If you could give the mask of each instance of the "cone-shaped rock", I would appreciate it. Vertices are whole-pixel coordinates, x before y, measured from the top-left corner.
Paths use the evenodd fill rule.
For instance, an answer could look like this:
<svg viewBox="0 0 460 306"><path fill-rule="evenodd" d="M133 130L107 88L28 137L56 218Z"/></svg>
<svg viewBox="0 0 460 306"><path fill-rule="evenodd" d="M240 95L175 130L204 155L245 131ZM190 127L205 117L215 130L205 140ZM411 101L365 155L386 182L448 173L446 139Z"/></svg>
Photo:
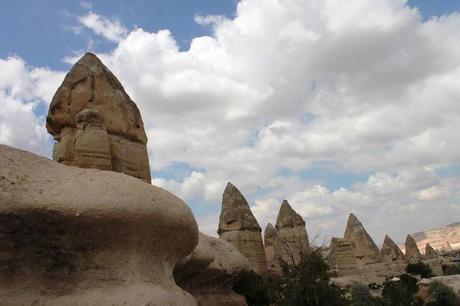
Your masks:
<svg viewBox="0 0 460 306"><path fill-rule="evenodd" d="M351 241L354 243L356 250L356 256L362 256L375 255L379 253L379 250L377 246L365 229L363 225L353 213L351 213L348 220L346 230L344 235L344 239Z"/></svg>
<svg viewBox="0 0 460 306"><path fill-rule="evenodd" d="M335 237L333 237L330 244L329 253L327 260L328 265L332 275L341 277L344 276L353 277L359 280L360 278L360 272L358 269L354 246L352 242L348 240Z"/></svg>
<svg viewBox="0 0 460 306"><path fill-rule="evenodd" d="M416 261L421 259L422 257L416 242L412 236L411 235L407 235L405 242L405 254L408 259L412 261L414 260Z"/></svg>
<svg viewBox="0 0 460 306"><path fill-rule="evenodd" d="M113 74L94 54L86 53L72 68L55 94L50 105L46 126L48 131L56 140L53 153L53 159L64 164L86 168L95 168L120 172L143 179L150 182L150 172L146 146L147 140L140 112L136 105L127 94L121 84Z"/></svg>
<svg viewBox="0 0 460 306"><path fill-rule="evenodd" d="M274 275L281 275L281 269L278 260L275 255L275 249L278 242L278 237L277 232L274 226L270 223L268 223L265 229L264 234L264 242L265 252L267 263L267 273Z"/></svg>
<svg viewBox="0 0 460 306"><path fill-rule="evenodd" d="M354 214L350 214L347 224L346 230L343 238L352 242L353 242L358 266L363 276L366 281L379 283L385 276L388 272L385 267L384 261L380 254L380 251L375 243L367 232L362 224Z"/></svg>
<svg viewBox="0 0 460 306"><path fill-rule="evenodd" d="M381 254L385 262L394 276L399 275L404 272L406 267L408 263L406 258L404 254L395 242L387 235L384 237L384 242L381 250Z"/></svg>
<svg viewBox="0 0 460 306"><path fill-rule="evenodd" d="M284 200L281 205L277 219L276 226L277 234L279 242L276 246L275 251L275 256L290 264L294 264L300 261L300 257L309 247L308 235L305 226L305 222L300 215L295 212L289 204L287 200Z"/></svg>
<svg viewBox="0 0 460 306"><path fill-rule="evenodd" d="M425 247L425 256L430 257L437 257L438 255L438 253L428 242Z"/></svg>
<svg viewBox="0 0 460 306"><path fill-rule="evenodd" d="M261 233L261 229L257 221L251 211L247 201L238 189L234 185L229 182L226 187L223 196L221 213L219 222L218 233L221 238L233 244L238 249L240 253L248 259L251 267L256 273L265 274L267 269L264 248Z"/></svg>

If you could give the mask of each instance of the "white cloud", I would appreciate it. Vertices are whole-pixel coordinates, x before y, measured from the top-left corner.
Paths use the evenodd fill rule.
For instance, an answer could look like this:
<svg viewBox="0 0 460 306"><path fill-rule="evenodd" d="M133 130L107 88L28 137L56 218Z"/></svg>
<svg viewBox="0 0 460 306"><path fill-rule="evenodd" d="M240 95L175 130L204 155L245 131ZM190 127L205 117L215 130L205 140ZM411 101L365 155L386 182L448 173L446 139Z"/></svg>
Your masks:
<svg viewBox="0 0 460 306"><path fill-rule="evenodd" d="M241 0L233 20L214 16L195 16L195 22L213 27L213 36L194 37L187 51L180 50L171 32L166 30L151 33L142 29L128 30L119 22L90 12L80 18L81 24L103 37L117 43L114 49L100 57L118 77L141 110L149 138L150 163L154 174L180 162L196 169L179 178L155 178L153 182L176 193L194 205L193 209L199 213L202 204L218 205L226 181L232 181L247 195L262 226L267 222L275 222L280 201L285 197L305 217L312 234L342 235L348 213L354 211L378 241L386 231L397 240L407 233L436 225L457 221L459 202L458 178L439 177L435 169L460 164L460 148L457 144L460 127L459 88L460 70L460 16L456 14L423 21L418 12L402 0L363 0L348 2L337 0ZM321 178L307 176L312 166L323 164L328 177L345 173L369 173L367 180L334 190ZM9 93L28 94L21 81L10 85ZM201 227L209 229L218 223L200 215ZM11 79L23 79L20 69L11 71ZM50 91L46 87L41 95ZM2 128L7 138L9 132Z"/></svg>
<svg viewBox="0 0 460 306"><path fill-rule="evenodd" d="M92 30L95 34L103 37L110 41L115 42L119 42L125 37L127 33L127 29L121 24L119 20L114 19L112 20L94 13L90 11L86 14L78 17L78 22L82 25Z"/></svg>
<svg viewBox="0 0 460 306"><path fill-rule="evenodd" d="M87 1L80 1L80 5L83 9L87 9L88 10L92 9L92 3Z"/></svg>

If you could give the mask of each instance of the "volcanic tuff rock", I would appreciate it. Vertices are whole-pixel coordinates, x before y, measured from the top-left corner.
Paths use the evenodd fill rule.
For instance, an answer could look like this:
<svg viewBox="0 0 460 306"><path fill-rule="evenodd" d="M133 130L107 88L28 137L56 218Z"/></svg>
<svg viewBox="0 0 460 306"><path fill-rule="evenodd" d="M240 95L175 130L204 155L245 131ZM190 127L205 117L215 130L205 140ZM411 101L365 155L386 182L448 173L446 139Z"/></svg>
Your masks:
<svg viewBox="0 0 460 306"><path fill-rule="evenodd" d="M342 238L332 237L330 244L330 248L329 254L327 260L328 265L331 270L333 276L354 276L359 279L360 272L358 269L356 258L354 244L350 241Z"/></svg>
<svg viewBox="0 0 460 306"><path fill-rule="evenodd" d="M428 257L437 257L438 255L438 253L428 242L425 247L425 256Z"/></svg>
<svg viewBox="0 0 460 306"><path fill-rule="evenodd" d="M256 273L265 274L267 268L263 242L262 243L261 229L257 221L253 215L246 200L239 190L234 185L229 182L227 185L223 194L222 206L218 229L218 233L221 238L231 243L238 249L240 253L248 259L251 267Z"/></svg>
<svg viewBox="0 0 460 306"><path fill-rule="evenodd" d="M280 208L276 223L276 227L278 242L275 246L275 257L280 258L284 261L290 264L298 263L300 260L300 256L306 252L309 247L308 235L305 226L305 222L300 215L295 212L289 204L287 200L284 200Z"/></svg>
<svg viewBox="0 0 460 306"><path fill-rule="evenodd" d="M441 250L460 249L460 222L452 224L435 228L425 231L415 233L411 234L417 243L419 247L419 249L424 247L428 242L434 249Z"/></svg>
<svg viewBox="0 0 460 306"><path fill-rule="evenodd" d="M193 253L184 258L174 270L174 276L179 286L193 295L197 301L198 305L207 306L245 306L246 302L244 297L233 292L232 287L239 272L250 270L249 263L245 257L241 255L235 247L224 240L208 236L204 234L200 233L199 242Z"/></svg>
<svg viewBox="0 0 460 306"><path fill-rule="evenodd" d="M0 145L0 238L0 300L3 305L196 305L194 298L176 285L172 277L172 268L184 257L193 251L198 242L198 228L192 213L183 201L166 191L129 176L109 171L69 167L24 151Z"/></svg>
<svg viewBox="0 0 460 306"><path fill-rule="evenodd" d="M275 254L275 250L278 240L277 232L274 226L270 223L268 223L265 229L264 234L264 244L267 263L267 270L268 274L273 275L281 275L281 268L278 260Z"/></svg>
<svg viewBox="0 0 460 306"><path fill-rule="evenodd" d="M388 267L392 275L395 276L405 273L404 272L408 262L404 254L395 242L386 234L384 241L381 251L381 255L383 258L385 263Z"/></svg>
<svg viewBox="0 0 460 306"><path fill-rule="evenodd" d="M405 254L407 259L413 262L416 261L421 260L422 256L414 239L411 235L408 234L405 241Z"/></svg>
<svg viewBox="0 0 460 306"><path fill-rule="evenodd" d="M127 94L121 84L108 68L93 54L87 52L72 68L55 94L50 105L46 124L48 132L54 136L56 142L53 153L53 159L68 165L121 172L137 177L150 183L150 171L146 145L147 140L141 115L136 105Z"/></svg>
<svg viewBox="0 0 460 306"><path fill-rule="evenodd" d="M344 239L351 241L354 245L356 259L357 259L358 268L364 276L364 278L370 282L380 282L386 275L388 271L387 271L377 246L365 229L361 222L357 218L354 214L350 213L344 236Z"/></svg>

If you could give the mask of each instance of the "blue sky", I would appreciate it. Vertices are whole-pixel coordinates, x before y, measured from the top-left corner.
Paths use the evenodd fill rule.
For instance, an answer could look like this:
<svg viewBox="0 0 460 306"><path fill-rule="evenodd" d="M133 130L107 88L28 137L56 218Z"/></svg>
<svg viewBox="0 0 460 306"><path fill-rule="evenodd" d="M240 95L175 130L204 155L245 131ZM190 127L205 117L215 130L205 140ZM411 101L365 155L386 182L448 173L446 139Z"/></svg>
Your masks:
<svg viewBox="0 0 460 306"><path fill-rule="evenodd" d="M331 0L327 6L317 0L280 1L237 0L157 1L29 1L1 2L2 17L0 21L0 102L6 106L0 116L0 138L2 142L49 156L53 142L43 127L49 100L73 61L88 50L99 54L122 82L141 109L149 138L149 151L154 183L179 195L191 205L204 232L214 233L220 208L220 196L227 181L231 181L245 193L262 225L274 221L280 201L287 197L306 219L313 233L318 232L327 236L340 235L349 212L354 211L380 240L385 233L378 221L385 217L395 219L391 234L398 239L407 233L457 221L459 191L457 187L460 161L453 145L460 116L454 100L460 95L452 84L458 82L456 68L460 63L456 56L460 2L449 0L411 0L406 3L395 0L357 0L351 5ZM435 211L433 219L425 225L418 220L428 211ZM421 212L406 220L416 207ZM417 7L421 18L410 10ZM10 120L12 112L19 120ZM204 17L200 23L196 16Z"/></svg>

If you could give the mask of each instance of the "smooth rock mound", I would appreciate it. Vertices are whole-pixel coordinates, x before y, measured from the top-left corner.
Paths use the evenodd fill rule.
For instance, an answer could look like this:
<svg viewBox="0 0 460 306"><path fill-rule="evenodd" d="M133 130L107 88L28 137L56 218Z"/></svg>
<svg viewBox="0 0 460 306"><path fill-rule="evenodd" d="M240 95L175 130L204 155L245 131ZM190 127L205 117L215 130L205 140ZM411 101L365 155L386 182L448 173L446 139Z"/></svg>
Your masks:
<svg viewBox="0 0 460 306"><path fill-rule="evenodd" d="M192 296L177 286L172 276L172 269L181 259L191 253L198 242L198 228L190 210L183 201L166 191L126 175L113 172L69 167L24 151L0 145L0 244L1 255L0 264L0 302L5 305L197 305Z"/></svg>
<svg viewBox="0 0 460 306"><path fill-rule="evenodd" d="M239 273L243 271L250 271L249 263L245 257L241 255L233 245L221 239L216 238L200 233L199 242L193 253L183 259L173 272L178 285L188 292L192 293L199 305L206 306L245 306L246 302L244 297L232 291L232 287Z"/></svg>
<svg viewBox="0 0 460 306"><path fill-rule="evenodd" d="M251 211L248 203L239 190L233 184L228 183L223 194L222 206L218 229L218 233L221 239L228 241L236 247L241 254L247 258L252 269L257 273L262 274L266 273L267 267L263 243L261 233L261 229L257 221Z"/></svg>
<svg viewBox="0 0 460 306"><path fill-rule="evenodd" d="M55 94L50 105L46 126L48 131L56 140L53 153L53 159L67 165L116 171L125 173L142 179L150 183L151 179L147 151L147 137L145 133L142 119L138 108L125 91L122 85L108 68L92 53L86 53L72 68Z"/></svg>

